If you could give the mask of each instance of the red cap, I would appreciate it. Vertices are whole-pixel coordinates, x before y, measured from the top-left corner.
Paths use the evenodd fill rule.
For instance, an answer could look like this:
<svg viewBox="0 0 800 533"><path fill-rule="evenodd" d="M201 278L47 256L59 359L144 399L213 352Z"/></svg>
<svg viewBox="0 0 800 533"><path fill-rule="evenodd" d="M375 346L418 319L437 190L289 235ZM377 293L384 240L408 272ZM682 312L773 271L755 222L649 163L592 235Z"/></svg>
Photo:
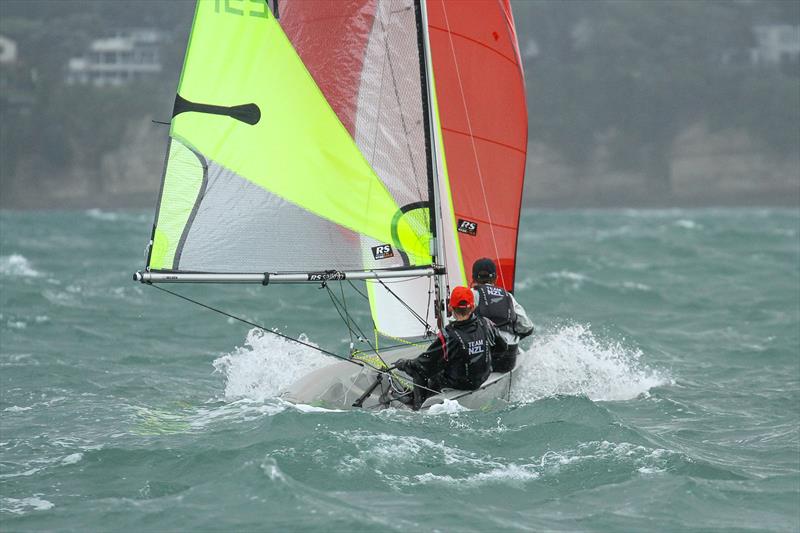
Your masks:
<svg viewBox="0 0 800 533"><path fill-rule="evenodd" d="M462 309L474 307L474 296L472 290L463 286L457 286L452 291L450 298L450 307L455 308L462 308Z"/></svg>

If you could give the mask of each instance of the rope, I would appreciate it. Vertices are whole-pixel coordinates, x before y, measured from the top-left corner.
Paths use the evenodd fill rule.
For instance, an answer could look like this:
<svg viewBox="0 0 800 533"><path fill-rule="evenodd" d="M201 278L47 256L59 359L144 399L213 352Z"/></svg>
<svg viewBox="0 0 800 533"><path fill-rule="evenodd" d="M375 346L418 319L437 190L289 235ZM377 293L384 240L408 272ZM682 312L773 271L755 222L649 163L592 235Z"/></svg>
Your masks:
<svg viewBox="0 0 800 533"><path fill-rule="evenodd" d="M350 363L363 368L364 364L376 372L392 379L403 380L392 373L394 369L385 363L375 349L375 353L385 366L385 370L374 365L367 360L363 359L354 360L350 357L346 357L303 341L291 337L274 330L271 330L259 324L252 322L209 305L207 305L188 297L151 283L147 283L149 286L209 310L256 328L266 333L269 333L282 338L288 341L302 345L325 354ZM438 394L442 391L437 391L422 385L416 385L417 387ZM401 345L389 347L391 348L401 346Z"/></svg>
<svg viewBox="0 0 800 533"><path fill-rule="evenodd" d="M180 294L153 284L147 284L159 290L222 315L254 327L266 332L315 350L327 355L346 361L359 366L363 365L346 357L311 344L291 337L274 330L270 330L263 326L202 303ZM378 372L385 373L381 369L377 368L367 362L366 364Z"/></svg>
<svg viewBox="0 0 800 533"><path fill-rule="evenodd" d="M431 330L430 325L410 306L392 291L380 278L376 278L379 283L393 296L410 312L412 316L420 322L426 329L426 336Z"/></svg>

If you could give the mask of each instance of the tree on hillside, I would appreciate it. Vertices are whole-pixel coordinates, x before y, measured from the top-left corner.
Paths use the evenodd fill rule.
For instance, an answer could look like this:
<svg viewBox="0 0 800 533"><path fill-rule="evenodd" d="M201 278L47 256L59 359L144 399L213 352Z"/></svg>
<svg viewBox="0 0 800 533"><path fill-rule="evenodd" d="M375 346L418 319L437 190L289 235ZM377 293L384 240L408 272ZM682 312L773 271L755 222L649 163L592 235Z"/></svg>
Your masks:
<svg viewBox="0 0 800 533"><path fill-rule="evenodd" d="M671 150L677 134L694 122L716 118L711 125L722 128L739 126L766 139L772 137L771 146L789 145L794 130L773 107L793 107L792 88L798 84L787 80L769 85L757 82L763 75L753 70L724 64L723 55L727 50L753 47L752 28L755 17L753 5L741 2L695 1L666 1L579 0L567 2L524 2L515 4L517 17L539 46L540 54L526 69L530 99L531 137L553 145L577 165L585 163L601 137L610 140L611 160L618 168L638 171L650 178L652 188L669 191ZM766 3L764 8L777 16L786 6ZM748 100L751 110L741 109Z"/></svg>

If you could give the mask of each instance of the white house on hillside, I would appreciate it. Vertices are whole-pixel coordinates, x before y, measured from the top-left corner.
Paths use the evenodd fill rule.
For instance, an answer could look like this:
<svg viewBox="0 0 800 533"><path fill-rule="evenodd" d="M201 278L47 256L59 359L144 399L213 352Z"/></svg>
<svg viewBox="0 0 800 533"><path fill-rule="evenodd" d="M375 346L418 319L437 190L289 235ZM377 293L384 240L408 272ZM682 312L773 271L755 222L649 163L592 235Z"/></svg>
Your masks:
<svg viewBox="0 0 800 533"><path fill-rule="evenodd" d="M800 26L786 25L762 25L753 27L757 45L751 52L751 61L755 64L787 65L800 63Z"/></svg>
<svg viewBox="0 0 800 533"><path fill-rule="evenodd" d="M97 86L120 85L136 80L157 75L162 69L159 46L163 37L158 31L150 29L142 29L119 33L113 37L94 40L85 54L81 57L70 59L67 68L66 81L73 84L93 84Z"/></svg>
<svg viewBox="0 0 800 533"><path fill-rule="evenodd" d="M17 60L17 46L16 42L4 36L0 36L0 64L14 64Z"/></svg>

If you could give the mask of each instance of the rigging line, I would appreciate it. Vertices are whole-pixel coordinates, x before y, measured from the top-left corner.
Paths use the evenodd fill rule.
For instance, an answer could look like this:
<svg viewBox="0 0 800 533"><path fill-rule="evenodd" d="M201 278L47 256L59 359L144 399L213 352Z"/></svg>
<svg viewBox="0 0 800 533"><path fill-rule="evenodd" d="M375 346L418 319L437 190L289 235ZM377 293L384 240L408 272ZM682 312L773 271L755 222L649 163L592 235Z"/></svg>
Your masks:
<svg viewBox="0 0 800 533"><path fill-rule="evenodd" d="M350 316L347 312L346 301L344 296L343 285L341 282L339 282L340 290L344 307L345 317L346 315L349 320ZM354 346L353 339L353 333L352 328L350 328L348 323L348 328L350 339L350 348L351 354Z"/></svg>
<svg viewBox="0 0 800 533"><path fill-rule="evenodd" d="M402 342L405 344L397 344L384 347L383 350L389 350L401 347L406 347L410 345L415 346L422 345L418 342L406 341L381 332L377 329L376 324L372 320L373 329L377 335L380 335L386 338ZM350 284L354 291L367 300L369 300L368 296L360 291L353 283L352 280L346 280ZM430 313L430 301L432 292L429 285L428 300L428 310L426 316ZM377 353L377 342L375 349Z"/></svg>
<svg viewBox="0 0 800 533"><path fill-rule="evenodd" d="M389 366L379 353L377 347L372 345L356 321L347 313L346 304L342 305L335 297L332 292L327 283L323 284L326 289L331 301L340 317L345 323L350 333L351 341L351 359L354 353L353 350L352 336L353 330L350 324L352 323L360 340L366 343L385 367L389 369ZM339 306L342 306L344 314L340 311ZM340 281L340 287L343 287L341 283Z"/></svg>
<svg viewBox="0 0 800 533"><path fill-rule="evenodd" d="M351 280L347 279L348 282L352 289L366 300L369 300L368 296L360 291Z"/></svg>
<svg viewBox="0 0 800 533"><path fill-rule="evenodd" d="M287 340L310 348L325 354L359 366L367 365L375 371L385 375L391 375L391 372L384 371L365 361L358 362L349 358L324 349L309 343L296 339L247 320L208 305L202 303L180 294L150 283L148 285L189 302L249 325Z"/></svg>
<svg viewBox="0 0 800 533"><path fill-rule="evenodd" d="M325 354L361 367L367 366L377 373L386 376L390 379L394 377L394 368L387 365L387 370L381 369L365 360L355 360L335 353L294 338L290 337L279 332L267 329L263 326L197 301L191 298L169 290L154 284L147 283L152 287L204 308L257 328L266 333L270 333L287 340L310 348ZM422 385L414 385L435 394L440 394L441 392ZM376 350L376 354L385 366L387 364L382 360Z"/></svg>
<svg viewBox="0 0 800 533"><path fill-rule="evenodd" d="M351 334L351 344L352 342L352 337L353 329L351 325L355 328L355 331L361 341L366 342L375 353L380 357L375 348L370 343L363 331L355 320L347 313L346 305L338 301L326 283L325 286L329 296L340 317L345 323ZM381 360L385 365L386 363L382 359ZM342 310L340 312L340 305Z"/></svg>
<svg viewBox="0 0 800 533"><path fill-rule="evenodd" d="M380 278L376 278L383 287L393 296L410 312L413 317L426 327L426 330L431 330L430 325L411 307L387 286Z"/></svg>
<svg viewBox="0 0 800 533"><path fill-rule="evenodd" d="M410 306L388 287L388 284L377 277L376 280L370 280L370 282L377 282L384 286L384 288L402 304L421 324L426 326L426 328L430 330L430 325L427 320L430 310L431 287L429 282L428 304L426 308L426 318L423 318L417 313ZM354 290L364 298L368 299L368 297L362 293L348 280ZM423 276L419 276L408 280L403 280L392 282L395 283L399 283L418 279ZM373 322L373 326L375 326L374 321Z"/></svg>
<svg viewBox="0 0 800 533"><path fill-rule="evenodd" d="M392 336L380 331L372 318L371 321L376 340L374 348L375 352L379 352L378 347L378 337L379 335L390 340L399 341L404 344L396 344L387 346L383 348L384 351L402 347L415 346L422 346L425 341L408 341L404 339ZM368 296L362 293L353 285L353 289L360 295L367 300L369 300ZM430 307L430 290L428 304ZM352 285L352 281L348 280L348 282Z"/></svg>
<svg viewBox="0 0 800 533"><path fill-rule="evenodd" d="M443 1L442 8L447 28L447 32L456 72L456 77L458 81L461 97L470 138L482 193L484 204L486 211L496 258L499 263L500 256L491 215L489 208L483 176L478 156L468 108L467 105L460 71L455 51L452 33L449 23L449 19L447 13L447 7ZM502 269L499 269L499 276L501 284L505 286Z"/></svg>
<svg viewBox="0 0 800 533"><path fill-rule="evenodd" d="M347 327L350 334L351 343L352 345L352 329L348 320L342 313L339 307L338 301L335 300L330 290L326 284L321 285L326 289L328 295L334 308Z"/></svg>

